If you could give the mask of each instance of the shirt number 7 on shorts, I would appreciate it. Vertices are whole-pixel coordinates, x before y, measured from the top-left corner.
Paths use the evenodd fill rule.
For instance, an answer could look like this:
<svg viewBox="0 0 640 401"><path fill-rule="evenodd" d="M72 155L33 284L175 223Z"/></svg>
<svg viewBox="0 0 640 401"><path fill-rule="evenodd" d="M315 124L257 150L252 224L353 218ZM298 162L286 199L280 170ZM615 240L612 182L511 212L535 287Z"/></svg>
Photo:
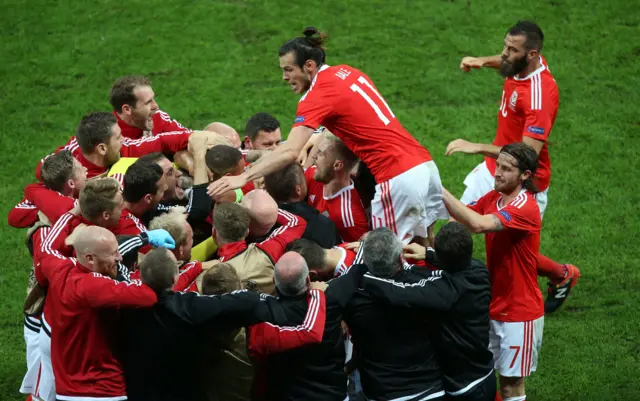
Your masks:
<svg viewBox="0 0 640 401"><path fill-rule="evenodd" d="M366 80L362 75L357 80L361 85L354 83L349 87L352 91L359 94L372 108L384 125L388 125L395 116L384 99L374 87L371 83ZM367 92L365 88L374 95L384 107L390 116L389 118L384 114L381 108Z"/></svg>
<svg viewBox="0 0 640 401"><path fill-rule="evenodd" d="M511 346L508 348L516 350L515 351L515 354L511 363L509 367L509 369L513 368L514 365L516 361L520 351L521 346Z"/></svg>

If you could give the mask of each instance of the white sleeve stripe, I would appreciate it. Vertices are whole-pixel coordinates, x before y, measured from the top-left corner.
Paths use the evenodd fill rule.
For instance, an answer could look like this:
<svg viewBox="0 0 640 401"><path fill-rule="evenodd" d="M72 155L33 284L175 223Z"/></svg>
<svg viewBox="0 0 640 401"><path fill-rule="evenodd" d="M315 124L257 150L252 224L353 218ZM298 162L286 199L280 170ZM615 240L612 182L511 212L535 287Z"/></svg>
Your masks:
<svg viewBox="0 0 640 401"><path fill-rule="evenodd" d="M292 227L298 224L298 217L295 215L281 209L278 209L278 215L280 215L287 219L287 224L279 227L272 232L266 239L260 243L264 243L278 235L280 235L286 231L287 229Z"/></svg>
<svg viewBox="0 0 640 401"><path fill-rule="evenodd" d="M405 283L396 281L392 279L387 279L374 276L369 273L365 273L364 277L371 280L379 281L388 283L401 288L419 287L423 287L429 282L441 279L441 274L436 276L432 276L421 280L416 283Z"/></svg>
<svg viewBox="0 0 640 401"><path fill-rule="evenodd" d="M532 77L531 82L531 104L530 106L531 110L542 110L542 97L541 78L541 74L537 74Z"/></svg>
<svg viewBox="0 0 640 401"><path fill-rule="evenodd" d="M67 213L60 218L56 223L51 230L49 234L41 246L41 251L42 251L60 258L64 258L64 256L57 251L52 249L51 245L60 234L63 228L66 227L69 222L74 216L70 213Z"/></svg>
<svg viewBox="0 0 640 401"><path fill-rule="evenodd" d="M310 290L311 299L309 303L308 310L302 325L294 326L280 326L270 323L266 322L269 326L274 327L282 331L311 331L312 328L316 321L320 306L319 294L319 290Z"/></svg>

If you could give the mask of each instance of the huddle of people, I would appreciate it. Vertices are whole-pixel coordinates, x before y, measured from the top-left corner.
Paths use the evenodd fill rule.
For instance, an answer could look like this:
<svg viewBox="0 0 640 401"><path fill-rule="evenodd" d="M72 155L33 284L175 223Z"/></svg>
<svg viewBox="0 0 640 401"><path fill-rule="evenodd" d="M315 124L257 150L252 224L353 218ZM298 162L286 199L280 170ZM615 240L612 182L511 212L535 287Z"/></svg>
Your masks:
<svg viewBox="0 0 640 401"><path fill-rule="evenodd" d="M135 75L118 78L110 92L111 111L85 114L68 143L41 160L36 169L37 182L26 186L23 198L9 214L9 225L27 229L26 243L34 262L24 308L24 334L27 347L27 370L20 391L37 400L105 401L122 400L495 400L497 370L501 394L507 401L524 401L524 378L535 370L542 339L543 303L537 284L522 294L509 288L536 283L541 215L534 197L537 149L517 140L495 150L495 188L466 206L441 186L438 171L429 153L402 127L368 78L349 66L327 67L320 34L310 27L303 37L290 40L279 50L283 79L302 97L293 130L284 143L277 119L261 111L247 119L243 140L233 127L216 121L199 130L189 130L159 109L150 80ZM472 233L486 233L488 267L473 257ZM318 114L321 109L334 116L334 106L319 103L346 97L343 120ZM454 218L435 233L435 219ZM574 285L566 270L560 271L562 285ZM525 25L506 37L528 35ZM386 109L377 106L365 89L378 97ZM371 136L359 129L371 119ZM363 109L354 102L366 102L372 109ZM336 89L332 97L321 94Z"/></svg>

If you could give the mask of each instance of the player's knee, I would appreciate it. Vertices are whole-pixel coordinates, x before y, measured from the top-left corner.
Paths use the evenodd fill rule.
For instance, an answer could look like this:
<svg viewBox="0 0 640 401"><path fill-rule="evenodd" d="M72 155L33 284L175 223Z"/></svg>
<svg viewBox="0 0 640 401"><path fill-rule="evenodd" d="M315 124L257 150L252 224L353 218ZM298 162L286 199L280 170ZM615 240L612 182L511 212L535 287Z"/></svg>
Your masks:
<svg viewBox="0 0 640 401"><path fill-rule="evenodd" d="M524 400L524 398L519 398L525 395L524 391L525 387L525 377L512 377L500 376L500 390L503 400L507 400L514 401Z"/></svg>

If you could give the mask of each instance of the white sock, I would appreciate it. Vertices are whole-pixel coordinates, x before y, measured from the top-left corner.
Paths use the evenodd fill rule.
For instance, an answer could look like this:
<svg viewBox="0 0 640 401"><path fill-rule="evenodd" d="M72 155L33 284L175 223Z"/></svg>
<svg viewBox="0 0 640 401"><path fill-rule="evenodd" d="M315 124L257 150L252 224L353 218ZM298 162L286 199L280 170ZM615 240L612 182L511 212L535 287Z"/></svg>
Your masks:
<svg viewBox="0 0 640 401"><path fill-rule="evenodd" d="M526 395L521 395L523 396L519 396L507 398L503 398L503 401L525 401L526 399Z"/></svg>

